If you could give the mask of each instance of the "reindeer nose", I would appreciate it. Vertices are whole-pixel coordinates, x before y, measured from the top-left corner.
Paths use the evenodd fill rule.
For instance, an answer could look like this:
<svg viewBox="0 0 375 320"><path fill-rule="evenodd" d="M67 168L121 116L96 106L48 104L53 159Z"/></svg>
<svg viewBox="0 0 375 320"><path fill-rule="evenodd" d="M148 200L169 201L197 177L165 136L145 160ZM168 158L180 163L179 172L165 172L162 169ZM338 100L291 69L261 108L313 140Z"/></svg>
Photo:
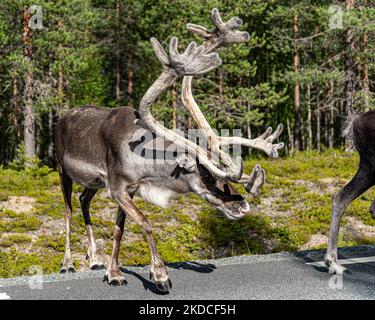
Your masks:
<svg viewBox="0 0 375 320"><path fill-rule="evenodd" d="M241 213L246 214L250 212L250 206L248 202L244 201L245 202L241 203L240 209Z"/></svg>

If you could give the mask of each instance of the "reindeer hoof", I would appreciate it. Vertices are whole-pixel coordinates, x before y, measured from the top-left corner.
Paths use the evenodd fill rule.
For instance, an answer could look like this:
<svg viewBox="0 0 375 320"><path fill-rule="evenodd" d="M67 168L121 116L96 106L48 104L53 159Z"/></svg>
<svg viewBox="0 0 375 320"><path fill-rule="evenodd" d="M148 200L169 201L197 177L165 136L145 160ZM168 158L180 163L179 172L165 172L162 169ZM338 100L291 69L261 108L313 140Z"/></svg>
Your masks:
<svg viewBox="0 0 375 320"><path fill-rule="evenodd" d="M94 271L104 270L105 268L105 266L103 264L99 263L95 264L94 264L90 266L90 269Z"/></svg>
<svg viewBox="0 0 375 320"><path fill-rule="evenodd" d="M156 286L157 290L163 293L169 293L169 291L172 287L171 282L169 279L168 281L156 283Z"/></svg>
<svg viewBox="0 0 375 320"><path fill-rule="evenodd" d="M111 286L123 286L127 285L127 281L125 279L121 280L117 279L113 279L110 281L108 281L108 284Z"/></svg>
<svg viewBox="0 0 375 320"><path fill-rule="evenodd" d="M331 274L342 275L346 273L350 273L346 268L341 265L337 263L332 263L329 268L329 273Z"/></svg>
<svg viewBox="0 0 375 320"><path fill-rule="evenodd" d="M108 274L104 276L103 281L103 282L107 282L110 286L120 286L127 285L127 281L125 279L121 274L117 274L114 276L108 275Z"/></svg>
<svg viewBox="0 0 375 320"><path fill-rule="evenodd" d="M342 275L345 273L350 273L345 267L338 263L337 258L328 253L327 253L324 258L325 263L328 268L329 266L329 273L331 274Z"/></svg>
<svg viewBox="0 0 375 320"><path fill-rule="evenodd" d="M61 266L60 273L60 274L73 273L75 273L76 272L74 267L73 266L69 267L67 267L63 266L62 268Z"/></svg>
<svg viewBox="0 0 375 320"><path fill-rule="evenodd" d="M162 293L169 293L170 289L172 289L172 283L170 279L166 280L168 281L156 282L154 277L151 271L150 273L150 280L152 280L155 284L158 291Z"/></svg>

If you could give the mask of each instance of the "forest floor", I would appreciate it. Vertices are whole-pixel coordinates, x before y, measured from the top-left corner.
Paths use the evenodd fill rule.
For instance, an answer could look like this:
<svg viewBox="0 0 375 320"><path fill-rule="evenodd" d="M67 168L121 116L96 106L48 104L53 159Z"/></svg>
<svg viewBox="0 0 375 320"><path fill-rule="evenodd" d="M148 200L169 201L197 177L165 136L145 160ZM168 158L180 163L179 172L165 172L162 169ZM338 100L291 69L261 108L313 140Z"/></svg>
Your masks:
<svg viewBox="0 0 375 320"><path fill-rule="evenodd" d="M227 220L207 203L194 195L178 196L167 209L161 209L136 198L136 204L148 217L154 229L159 252L167 262L172 262L203 259L213 259L237 255L248 255L321 248L326 246L330 217L331 200L332 194L349 181L356 171L358 164L358 157L357 153L349 154L334 150L321 153L300 153L291 158L273 160L262 158L246 161L246 173L258 162L267 170L267 183L260 198L256 199L249 198L253 212L240 222L232 222ZM10 277L28 274L31 267L40 265L45 273L58 272L64 250L64 207L57 173L41 170L33 172L17 171L0 168L0 277ZM340 246L350 246L375 243L375 221L368 212L375 197L375 191L369 191L357 200L348 208L343 220L340 235ZM107 264L112 247L112 235L117 207L102 191L93 200L91 209L94 232L102 259ZM128 218L120 256L121 263L125 265L148 264L150 259L147 243L139 227ZM72 232L72 250L77 270L88 270L86 259L87 243L83 218L79 208L78 196L83 189L79 186L75 186L73 199L74 213Z"/></svg>

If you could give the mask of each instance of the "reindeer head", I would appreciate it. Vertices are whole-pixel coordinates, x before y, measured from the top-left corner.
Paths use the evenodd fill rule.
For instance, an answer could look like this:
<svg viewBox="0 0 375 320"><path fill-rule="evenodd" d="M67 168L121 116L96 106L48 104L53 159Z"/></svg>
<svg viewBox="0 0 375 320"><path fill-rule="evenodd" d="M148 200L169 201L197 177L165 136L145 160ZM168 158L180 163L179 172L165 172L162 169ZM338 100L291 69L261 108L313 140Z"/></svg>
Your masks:
<svg viewBox="0 0 375 320"><path fill-rule="evenodd" d="M245 197L240 194L232 184L225 180L214 176L211 172L198 162L188 155L182 154L177 158L178 168L183 172L186 181L193 192L210 203L224 214L229 220L238 220L244 217L250 210L250 206ZM247 185L249 194L250 193L255 197L259 196L261 187L265 181L265 171L258 166L256 166L253 171L251 177L251 183ZM173 174L181 175L179 174L175 170Z"/></svg>

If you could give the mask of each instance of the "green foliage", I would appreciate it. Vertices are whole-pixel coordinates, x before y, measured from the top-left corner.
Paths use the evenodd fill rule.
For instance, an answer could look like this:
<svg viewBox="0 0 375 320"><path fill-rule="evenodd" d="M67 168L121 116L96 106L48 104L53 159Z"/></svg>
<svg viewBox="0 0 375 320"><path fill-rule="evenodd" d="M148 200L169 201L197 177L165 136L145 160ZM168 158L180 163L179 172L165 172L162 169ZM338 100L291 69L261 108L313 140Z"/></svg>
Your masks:
<svg viewBox="0 0 375 320"><path fill-rule="evenodd" d="M28 214L18 214L14 212L9 211L5 211L5 212L1 214L2 219L0 222L0 232L5 232L20 233L37 230L40 228L41 224L40 220L36 216Z"/></svg>
<svg viewBox="0 0 375 320"><path fill-rule="evenodd" d="M179 37L181 50L194 40L201 44L203 40L185 30L188 22L203 25L211 29L210 10L217 6L226 21L231 16L239 16L243 21L243 29L250 33L250 43L236 45L219 51L224 65L194 82L194 94L200 107L211 125L217 129L242 129L243 135L255 137L267 127L282 123L291 130L284 130L281 140L290 142L287 149L291 149L295 137L291 135L299 125L303 130L303 150L310 146L341 146L344 142L340 133L345 114L346 92L346 74L349 57L355 60L355 79L354 106L358 112L374 107L374 30L375 8L362 0L357 0L358 6L352 10L345 10L342 1L272 0L223 1L211 0L178 0L173 2L165 0L123 0L93 1L37 0L32 3L43 8L43 29L31 31L32 60L25 59L23 39L23 10L28 1L2 0L0 14L0 113L5 116L0 118L0 161L18 170L23 169L26 159L20 158L20 142L22 135L25 74L32 70L33 80L32 97L35 114L38 156L44 163L53 164L53 129L59 114L70 108L91 104L111 107L125 105L137 106L142 97L161 71L149 41L152 36L158 38L166 49L172 35ZM170 127L172 120L171 99L177 99L178 127L185 128L190 125L188 115L179 98L182 86L180 82L176 83L177 97L169 91L158 99L153 108L154 116ZM332 3L343 7L344 29L331 29L329 23L333 13L329 10ZM297 82L300 89L301 123L295 122L294 89ZM346 29L353 32L354 49L347 52ZM294 70L293 57L297 52L300 64L299 70ZM298 33L294 34L294 16L298 17ZM48 172L45 168L35 173L43 175ZM320 120L320 143L318 139L318 120ZM120 13L116 14L116 4L120 5ZM14 80L18 87L18 92L14 93ZM365 33L369 39L365 44ZM13 125L18 122L19 130ZM369 79L365 78L365 69Z"/></svg>
<svg viewBox="0 0 375 320"><path fill-rule="evenodd" d="M9 168L13 170L21 170L25 169L27 164L29 161L26 154L25 146L22 142L17 148L16 152L16 156L14 160L9 164Z"/></svg>
<svg viewBox="0 0 375 320"><path fill-rule="evenodd" d="M328 236L332 193L347 183L355 173L359 162L358 155L346 153L336 150L328 150L321 154L314 152L299 152L292 158L282 158L274 160L261 158L245 161L245 171L249 172L256 163L260 163L267 171L268 180L259 199L249 199L252 210L251 214L241 221L233 222L229 221L220 213L196 195L181 195L165 210L136 198L136 204L140 210L146 214L153 228L159 252L167 262L172 262L233 256L297 250L308 243L313 235ZM47 175L35 176L23 170L19 171L0 169L0 201L7 201L9 196L28 196L36 199L35 209L27 213L19 213L9 210L0 209L0 233L5 233L0 237L1 259L6 265L0 263L0 276L26 275L31 265L39 265L48 273L58 271L65 245L64 226L64 206L59 184L58 173L52 172ZM343 219L339 242L340 246L348 246L373 243L375 239L374 233L361 233L359 226L354 234L345 226L353 219L367 228L375 227L375 221L368 212L375 195L375 191L371 190L349 206ZM116 204L99 194L92 201L91 210L94 234L101 244L101 253L108 258L111 252L114 223L117 210ZM126 265L148 264L150 260L149 247L141 229L133 220L127 219L124 240L121 247L120 262ZM76 185L73 198L72 249L78 266L87 264L85 258L87 247L86 233L77 195L83 190ZM323 248L327 245L325 243L310 244L309 248Z"/></svg>
<svg viewBox="0 0 375 320"><path fill-rule="evenodd" d="M37 157L31 159L27 157L24 144L22 142L18 147L16 152L16 156L14 160L9 163L8 167L13 170L19 171L20 170L25 170L27 174L30 174L35 177L46 176L53 170L45 165L43 165L42 161Z"/></svg>

